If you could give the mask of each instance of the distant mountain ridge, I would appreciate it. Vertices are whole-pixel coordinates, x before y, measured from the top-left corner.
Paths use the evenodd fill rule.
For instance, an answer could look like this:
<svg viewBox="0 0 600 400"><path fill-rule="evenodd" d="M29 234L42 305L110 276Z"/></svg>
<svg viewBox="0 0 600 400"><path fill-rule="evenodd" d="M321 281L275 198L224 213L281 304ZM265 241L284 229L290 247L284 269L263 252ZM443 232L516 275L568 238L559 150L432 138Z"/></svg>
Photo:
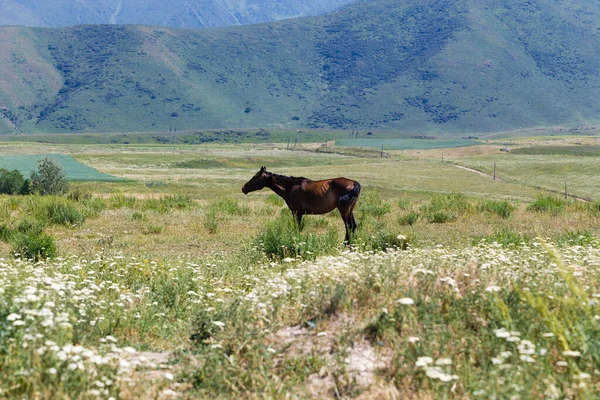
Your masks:
<svg viewBox="0 0 600 400"><path fill-rule="evenodd" d="M252 24L304 16L316 15L331 11L354 0L172 0L168 1L160 0L53 0L49 1L29 0L0 0L0 25L23 25L37 27L59 27L86 24L134 24L179 27L217 27Z"/></svg>
<svg viewBox="0 0 600 400"><path fill-rule="evenodd" d="M0 132L98 132L186 130L215 128L308 127L358 129L393 129L423 133L456 134L497 131L539 126L600 124L600 3L589 0L582 1L454 0L359 0L326 15L254 25L215 29L180 29L145 26L94 25L55 29L0 27L0 118Z"/></svg>

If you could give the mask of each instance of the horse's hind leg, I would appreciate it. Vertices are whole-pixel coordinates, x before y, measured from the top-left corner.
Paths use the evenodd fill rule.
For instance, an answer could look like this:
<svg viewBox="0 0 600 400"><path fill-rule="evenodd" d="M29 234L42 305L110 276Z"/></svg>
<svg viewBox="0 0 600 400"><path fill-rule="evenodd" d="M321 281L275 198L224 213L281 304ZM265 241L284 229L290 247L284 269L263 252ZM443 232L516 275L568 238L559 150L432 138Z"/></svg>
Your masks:
<svg viewBox="0 0 600 400"><path fill-rule="evenodd" d="M350 244L351 239L350 234L353 233L356 227L356 222L353 215L352 211L352 207L344 206L346 207L338 207L339 210L345 225L346 233L344 243Z"/></svg>

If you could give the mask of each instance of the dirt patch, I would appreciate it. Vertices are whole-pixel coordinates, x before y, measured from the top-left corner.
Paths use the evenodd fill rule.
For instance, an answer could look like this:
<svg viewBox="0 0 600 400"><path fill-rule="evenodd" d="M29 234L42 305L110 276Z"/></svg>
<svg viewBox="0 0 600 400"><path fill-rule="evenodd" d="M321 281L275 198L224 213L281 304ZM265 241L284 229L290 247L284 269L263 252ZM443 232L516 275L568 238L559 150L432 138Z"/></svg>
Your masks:
<svg viewBox="0 0 600 400"><path fill-rule="evenodd" d="M336 347L339 346L338 335L356 329L356 324L346 318L338 318L327 326L327 331L310 330L299 326L285 327L276 332L273 336L273 347L282 348L278 363L289 357L295 357L299 355L317 355L327 363L318 373L311 374L307 379L305 388L306 394L312 398L332 398L336 392L336 382L354 384L365 390L361 398L365 399L370 398L395 399L400 398L398 391L393 385L381 384L377 376L378 371L387 368L391 360L391 354L386 354L385 349L375 349L370 342L360 337L344 350ZM342 358L334 356L341 351L347 356ZM370 397L364 397L368 392ZM333 374L337 374L337 378Z"/></svg>
<svg viewBox="0 0 600 400"><path fill-rule="evenodd" d="M162 399L173 399L180 398L182 392L185 388L180 384L173 381L175 373L173 366L169 364L169 360L172 355L172 352L138 352L129 355L121 366L121 372L127 376L123 379L123 383L120 394L120 398L127 399L147 398Z"/></svg>

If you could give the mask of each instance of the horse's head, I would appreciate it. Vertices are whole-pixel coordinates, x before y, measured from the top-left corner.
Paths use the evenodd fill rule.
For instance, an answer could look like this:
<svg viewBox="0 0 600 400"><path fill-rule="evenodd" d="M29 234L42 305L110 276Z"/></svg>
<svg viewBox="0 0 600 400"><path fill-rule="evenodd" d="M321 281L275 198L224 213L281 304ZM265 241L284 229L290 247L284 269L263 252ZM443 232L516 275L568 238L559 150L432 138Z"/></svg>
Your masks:
<svg viewBox="0 0 600 400"><path fill-rule="evenodd" d="M263 189L266 185L269 174L266 170L266 167L263 166L242 188L242 192L245 194L258 190Z"/></svg>

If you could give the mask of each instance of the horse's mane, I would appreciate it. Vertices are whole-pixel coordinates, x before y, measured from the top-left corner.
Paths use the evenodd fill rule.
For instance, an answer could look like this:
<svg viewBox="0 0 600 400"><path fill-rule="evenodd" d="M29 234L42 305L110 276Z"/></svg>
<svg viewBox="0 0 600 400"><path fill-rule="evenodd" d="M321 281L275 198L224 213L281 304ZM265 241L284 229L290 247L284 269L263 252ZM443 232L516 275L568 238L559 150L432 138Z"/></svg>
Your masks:
<svg viewBox="0 0 600 400"><path fill-rule="evenodd" d="M276 178L278 184L283 182L296 184L300 183L305 180L309 180L307 178L303 177L301 177L287 176L274 173L269 173Z"/></svg>

